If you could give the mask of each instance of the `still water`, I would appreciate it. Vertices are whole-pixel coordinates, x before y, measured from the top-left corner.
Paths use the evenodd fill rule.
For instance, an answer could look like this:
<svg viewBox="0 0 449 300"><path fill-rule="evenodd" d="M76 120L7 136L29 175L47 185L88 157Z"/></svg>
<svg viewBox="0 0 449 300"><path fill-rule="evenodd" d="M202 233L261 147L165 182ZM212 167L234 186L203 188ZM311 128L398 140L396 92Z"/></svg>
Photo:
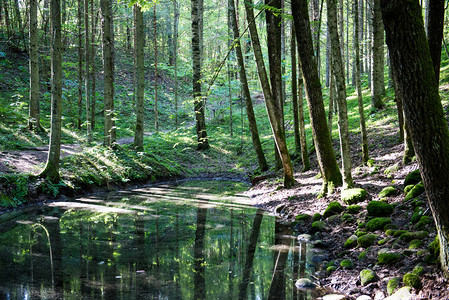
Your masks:
<svg viewBox="0 0 449 300"><path fill-rule="evenodd" d="M306 258L313 255L312 250L292 236L288 227L281 224L274 218L251 206L251 200L240 193L247 188L243 183L218 181L187 181L174 184L164 184L131 190L96 195L71 201L56 202L18 214L3 214L0 225L0 299L221 299L305 299L311 297L297 290L294 284L297 278L314 272L314 266L306 262Z"/></svg>

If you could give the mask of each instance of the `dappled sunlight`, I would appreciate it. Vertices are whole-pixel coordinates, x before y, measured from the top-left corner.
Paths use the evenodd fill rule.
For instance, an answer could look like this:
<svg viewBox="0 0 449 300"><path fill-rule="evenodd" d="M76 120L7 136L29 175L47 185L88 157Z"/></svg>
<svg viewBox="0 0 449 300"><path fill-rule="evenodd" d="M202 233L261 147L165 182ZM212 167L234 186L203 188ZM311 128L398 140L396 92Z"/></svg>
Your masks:
<svg viewBox="0 0 449 300"><path fill-rule="evenodd" d="M135 214L136 212L132 210L129 210L115 207L111 207L100 205L89 204L85 203L64 201L65 202L57 201L56 202L52 202L48 204L46 204L50 207L56 207L66 209L78 209L101 213L106 213L129 214Z"/></svg>

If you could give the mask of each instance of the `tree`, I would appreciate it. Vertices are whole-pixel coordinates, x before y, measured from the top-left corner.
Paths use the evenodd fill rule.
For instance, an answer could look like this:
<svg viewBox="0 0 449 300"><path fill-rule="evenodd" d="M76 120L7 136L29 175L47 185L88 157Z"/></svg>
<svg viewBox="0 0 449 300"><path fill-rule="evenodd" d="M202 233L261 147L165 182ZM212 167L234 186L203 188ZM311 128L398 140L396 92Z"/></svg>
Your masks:
<svg viewBox="0 0 449 300"><path fill-rule="evenodd" d="M192 22L192 44L193 78L193 86L194 108L196 121L197 143L197 150L205 150L209 149L209 144L206 130L205 113L205 101L204 101L201 89L201 73L202 49L201 44L202 30L200 14L203 8L199 6L202 4L202 0L191 0L192 10L191 9Z"/></svg>
<svg viewBox="0 0 449 300"><path fill-rule="evenodd" d="M46 165L44 169L39 176L43 177L52 182L55 183L60 181L59 168L60 155L61 135L62 95L62 69L61 46L61 25L60 4L60 0L50 0L50 7L51 29L52 34L51 37L51 122L50 141L48 155Z"/></svg>
<svg viewBox="0 0 449 300"><path fill-rule="evenodd" d="M157 134L159 130L158 111L158 54L157 33L157 16L156 3L153 3L153 20L154 46L154 98L154 102L155 124L155 131Z"/></svg>
<svg viewBox="0 0 449 300"><path fill-rule="evenodd" d="M85 104L86 110L87 140L88 144L92 142L92 131L91 122L92 124L91 117L92 117L91 110L91 97L90 84L92 75L90 62L91 54L91 49L93 46L89 37L90 32L89 31L89 0L84 0L84 14L85 36Z"/></svg>
<svg viewBox="0 0 449 300"><path fill-rule="evenodd" d="M361 76L361 62L360 58L359 37L360 28L359 15L359 4L358 0L354 0L354 8L353 12L354 22L354 42L354 61L355 69L354 76L357 96L359 113L360 123L361 138L362 158L362 163L365 164L367 163L369 159L368 144L366 126L365 121L363 101L362 97Z"/></svg>
<svg viewBox="0 0 449 300"><path fill-rule="evenodd" d="M135 61L136 71L137 86L136 93L136 124L134 140L134 145L138 151L143 151L144 123L144 90L145 86L144 69L144 34L143 13L140 6L136 3L134 6L134 24L135 28L134 41L135 53L136 63Z"/></svg>
<svg viewBox="0 0 449 300"><path fill-rule="evenodd" d="M449 168L449 131L440 99L438 83L435 79L435 74L429 48L424 29L421 9L418 1L397 0L393 1L387 0L381 0L382 15L386 33L386 39L390 54L392 67L396 81L396 87L403 99L403 108L412 137L413 143L430 207L436 224L440 245L440 260L442 269L446 276L449 276L449 201L449 179L446 175Z"/></svg>
<svg viewBox="0 0 449 300"><path fill-rule="evenodd" d="M174 13L173 30L173 50L174 70L174 74L175 82L174 91L175 113L175 124L177 128L178 126L178 66L177 62L178 58L178 31L179 17L180 17L178 4L177 0L173 0Z"/></svg>
<svg viewBox="0 0 449 300"><path fill-rule="evenodd" d="M341 185L342 178L332 146L326 119L320 81L317 70L316 61L313 56L313 46L306 0L292 0L291 4L297 41L300 46L298 51L306 89L314 140L319 164L323 179L323 193L332 190L333 186Z"/></svg>
<svg viewBox="0 0 449 300"><path fill-rule="evenodd" d="M82 6L82 0L77 1L78 6L77 13L77 21L78 19L77 26L78 31L77 34L77 40L78 44L77 48L78 54L78 81L77 85L78 89L78 106L77 123L77 127L80 131L82 122L81 118L82 112L82 107L83 89L82 91L83 83L83 65L82 32L83 21ZM87 43L86 46L87 48Z"/></svg>
<svg viewBox="0 0 449 300"><path fill-rule="evenodd" d="M113 117L114 119L114 56L113 27L111 11L111 0L100 0L100 4L102 17L102 40L103 46L104 80L104 145L110 147L115 141L115 131Z"/></svg>
<svg viewBox="0 0 449 300"><path fill-rule="evenodd" d="M380 9L380 0L373 0L373 11L372 26L373 30L372 35L373 35L372 54L372 66L371 70L372 74L371 83L371 105L372 109L379 109L383 107L382 97L385 93L384 74L384 31L382 23L382 19Z"/></svg>
<svg viewBox="0 0 449 300"><path fill-rule="evenodd" d="M37 0L30 0L29 23L29 46L30 58L29 62L30 76L30 102L29 109L28 128L31 130L42 131L42 128L40 124L39 89L39 70L38 59L39 61L38 52L39 48L38 41L38 28L37 7L38 5Z"/></svg>
<svg viewBox="0 0 449 300"><path fill-rule="evenodd" d="M251 0L245 3L245 9L247 14L248 24L256 62L259 78L265 99L266 108L269 118L277 149L278 150L282 161L284 172L284 187L291 187L295 182L290 156L288 151L282 122L283 119L280 106L278 102L276 102L270 87L270 85L264 63L262 51L257 31L252 4Z"/></svg>
<svg viewBox="0 0 449 300"><path fill-rule="evenodd" d="M335 0L327 0L327 5L329 36L331 40L331 57L332 73L335 78L337 90L337 95L336 100L338 111L338 122L343 173L344 188L351 188L353 185L353 181L351 173L351 163L348 122L347 111L345 76L344 66L341 51L337 25L337 9Z"/></svg>
<svg viewBox="0 0 449 300"><path fill-rule="evenodd" d="M439 82L440 67L441 59L441 50L443 35L444 24L445 4L445 0L427 0L428 8L426 11L426 29L427 37L429 45L430 52L432 59L434 70L437 82Z"/></svg>
<svg viewBox="0 0 449 300"><path fill-rule="evenodd" d="M299 123L298 100L297 72L296 45L296 40L294 30L294 26L292 23L291 30L291 41L290 45L291 59L291 66L292 64L291 73L291 85L292 97L294 132L295 147L295 151L297 154L301 152L300 136L299 127Z"/></svg>

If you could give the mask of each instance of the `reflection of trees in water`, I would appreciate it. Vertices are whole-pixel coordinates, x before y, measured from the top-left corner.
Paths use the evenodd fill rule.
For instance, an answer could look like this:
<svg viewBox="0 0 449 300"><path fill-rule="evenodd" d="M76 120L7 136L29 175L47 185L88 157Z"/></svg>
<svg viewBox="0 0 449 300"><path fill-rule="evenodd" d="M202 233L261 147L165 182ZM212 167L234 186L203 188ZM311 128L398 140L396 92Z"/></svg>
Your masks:
<svg viewBox="0 0 449 300"><path fill-rule="evenodd" d="M207 208L203 208L198 205L197 214L197 218L195 238L194 249L194 299L206 299L205 273L204 245L205 229L207 212Z"/></svg>

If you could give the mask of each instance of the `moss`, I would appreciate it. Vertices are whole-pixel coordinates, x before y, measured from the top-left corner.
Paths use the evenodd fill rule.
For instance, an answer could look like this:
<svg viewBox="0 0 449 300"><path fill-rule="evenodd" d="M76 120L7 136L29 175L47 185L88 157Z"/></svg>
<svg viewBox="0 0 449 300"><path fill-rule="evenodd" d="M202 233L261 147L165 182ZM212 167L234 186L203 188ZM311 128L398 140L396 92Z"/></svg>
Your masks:
<svg viewBox="0 0 449 300"><path fill-rule="evenodd" d="M377 281L378 278L376 274L373 270L367 269L365 269L361 271L359 276L360 276L361 285L364 286L370 283Z"/></svg>
<svg viewBox="0 0 449 300"><path fill-rule="evenodd" d="M416 184L407 194L404 200L405 201L407 201L417 197L422 194L425 190L423 185L419 183L420 184Z"/></svg>
<svg viewBox="0 0 449 300"><path fill-rule="evenodd" d="M357 224L359 225L357 225L359 229L367 227L366 226L365 222L363 222L363 221L359 219L358 221L357 219Z"/></svg>
<svg viewBox="0 0 449 300"><path fill-rule="evenodd" d="M407 185L404 189L404 193L407 194L414 186L412 183L411 185Z"/></svg>
<svg viewBox="0 0 449 300"><path fill-rule="evenodd" d="M350 189L347 189L342 191L341 196L341 200L345 203L349 205L364 201L366 197L367 193L364 189L358 188L354 188Z"/></svg>
<svg viewBox="0 0 449 300"><path fill-rule="evenodd" d="M360 247L367 248L370 246L374 245L375 240L379 237L378 236L374 234L367 234L358 238L357 243Z"/></svg>
<svg viewBox="0 0 449 300"><path fill-rule="evenodd" d="M334 266L330 266L326 268L326 270L329 274L330 273L336 270L337 268Z"/></svg>
<svg viewBox="0 0 449 300"><path fill-rule="evenodd" d="M437 235L435 238L427 247L430 253L426 256L425 261L430 264L434 264L438 263L439 258L440 246L439 239Z"/></svg>
<svg viewBox="0 0 449 300"><path fill-rule="evenodd" d="M418 169L409 173L406 177L404 181L404 186L407 186L411 184L416 184L420 182L422 180L421 177L419 170L420 169Z"/></svg>
<svg viewBox="0 0 449 300"><path fill-rule="evenodd" d="M321 214L317 213L316 213L312 216L312 220L311 221L313 222L321 220L322 218Z"/></svg>
<svg viewBox="0 0 449 300"><path fill-rule="evenodd" d="M343 210L343 208L340 203L336 201L333 201L329 203L326 209L323 214L323 218L325 218L325 219L333 215L335 215L341 213Z"/></svg>
<svg viewBox="0 0 449 300"><path fill-rule="evenodd" d="M384 226L384 230L392 229L394 230L398 229L398 226L395 224L390 224L392 223L388 224Z"/></svg>
<svg viewBox="0 0 449 300"><path fill-rule="evenodd" d="M322 221L316 221L312 223L312 231L315 232L320 232L325 231L326 225L326 223Z"/></svg>
<svg viewBox="0 0 449 300"><path fill-rule="evenodd" d="M368 158L367 165L369 167L373 167L375 165L375 161L371 158L369 160Z"/></svg>
<svg viewBox="0 0 449 300"><path fill-rule="evenodd" d="M379 230L384 228L384 226L392 222L390 218L382 217L378 217L371 220L366 223L366 227L368 231L374 231Z"/></svg>
<svg viewBox="0 0 449 300"><path fill-rule="evenodd" d="M411 202L411 203L414 208L419 207L417 206L423 207L425 204L426 203L422 201L417 198L415 199Z"/></svg>
<svg viewBox="0 0 449 300"><path fill-rule="evenodd" d="M389 175L390 175L398 171L399 170L399 166L398 163L395 164L386 168L384 172L384 174Z"/></svg>
<svg viewBox="0 0 449 300"><path fill-rule="evenodd" d="M358 229L354 234L358 237L360 237L367 234L367 232L363 230Z"/></svg>
<svg viewBox="0 0 449 300"><path fill-rule="evenodd" d="M399 237L403 234L409 232L406 230L396 230L398 231L394 232L393 237Z"/></svg>
<svg viewBox="0 0 449 300"><path fill-rule="evenodd" d="M410 241L409 245L409 249L416 249L420 247L423 243L422 241L418 239L413 239L415 240Z"/></svg>
<svg viewBox="0 0 449 300"><path fill-rule="evenodd" d="M416 229L424 229L428 225L433 223L433 219L431 217L427 216L421 216L420 220L419 221L415 226Z"/></svg>
<svg viewBox="0 0 449 300"><path fill-rule="evenodd" d="M354 264L352 260L350 259L345 259L341 261L340 266L344 269L352 269L354 266Z"/></svg>
<svg viewBox="0 0 449 300"><path fill-rule="evenodd" d="M393 206L387 203L380 201L371 201L367 206L368 215L374 216L377 217L383 217L391 215L393 211Z"/></svg>
<svg viewBox="0 0 449 300"><path fill-rule="evenodd" d="M357 214L359 211L360 213L361 207L362 206L356 205L351 205L347 207L347 209L348 213L353 214Z"/></svg>
<svg viewBox="0 0 449 300"><path fill-rule="evenodd" d="M414 224L418 222L420 219L424 211L423 210L421 207L416 207L414 210L414 212L411 218L411 222Z"/></svg>
<svg viewBox="0 0 449 300"><path fill-rule="evenodd" d="M355 220L353 216L352 215L348 213L344 213L341 217L341 221L350 223L354 221Z"/></svg>
<svg viewBox="0 0 449 300"><path fill-rule="evenodd" d="M390 238L387 238L383 239L379 241L378 240L378 245L383 245L390 241Z"/></svg>
<svg viewBox="0 0 449 300"><path fill-rule="evenodd" d="M407 242L409 242L415 239L419 239L421 240L427 237L428 236L428 232L426 231L417 231L415 232L408 232L404 233L400 236L401 240L403 240Z"/></svg>
<svg viewBox="0 0 449 300"><path fill-rule="evenodd" d="M415 274L411 273L408 273L403 276L403 282L405 286L410 286L414 288L419 290L422 286L422 284L419 276Z"/></svg>
<svg viewBox="0 0 449 300"><path fill-rule="evenodd" d="M381 264L392 264L398 262L402 257L400 254L391 252L384 252L378 254L378 263Z"/></svg>
<svg viewBox="0 0 449 300"><path fill-rule="evenodd" d="M394 234L397 230L393 229L387 229L385 232L386 235L389 236L393 236Z"/></svg>
<svg viewBox="0 0 449 300"><path fill-rule="evenodd" d="M360 253L358 257L359 261L365 260L367 256L367 253L368 252L364 251Z"/></svg>
<svg viewBox="0 0 449 300"><path fill-rule="evenodd" d="M394 277L388 281L387 288L387 292L389 295L393 294L393 293L398 287L400 282L400 278L398 277Z"/></svg>
<svg viewBox="0 0 449 300"><path fill-rule="evenodd" d="M352 248L356 247L358 238L356 235L352 235L345 241L344 246L346 248Z"/></svg>
<svg viewBox="0 0 449 300"><path fill-rule="evenodd" d="M392 186L387 186L389 187L385 187L379 194L379 198L381 198L393 196L397 193L397 189L396 188Z"/></svg>
<svg viewBox="0 0 449 300"><path fill-rule="evenodd" d="M414 274L418 276L422 276L424 273L424 265L422 263L418 263L420 264L416 265L412 272Z"/></svg>
<svg viewBox="0 0 449 300"><path fill-rule="evenodd" d="M311 216L307 214L300 214L295 217L295 221L307 221L312 218L311 217Z"/></svg>

